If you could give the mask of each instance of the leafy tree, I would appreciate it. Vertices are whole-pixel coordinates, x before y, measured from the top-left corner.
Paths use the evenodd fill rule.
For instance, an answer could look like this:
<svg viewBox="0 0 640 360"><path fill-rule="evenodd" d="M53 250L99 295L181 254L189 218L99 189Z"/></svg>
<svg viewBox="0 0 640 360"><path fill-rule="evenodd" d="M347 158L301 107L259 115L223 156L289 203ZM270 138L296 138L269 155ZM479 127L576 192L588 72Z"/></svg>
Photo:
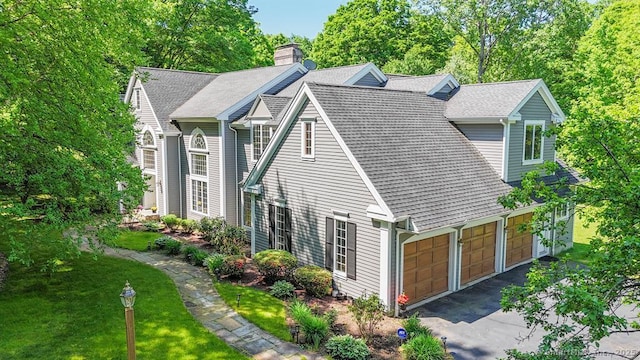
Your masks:
<svg viewBox="0 0 640 360"><path fill-rule="evenodd" d="M314 41L312 57L320 67L340 66L366 62L372 62L382 68L390 61L389 70L412 73L421 73L430 72L444 64L449 44L448 37L434 17L421 15L414 12L408 0L352 0L337 9L336 13L330 16L322 31Z"/></svg>
<svg viewBox="0 0 640 360"><path fill-rule="evenodd" d="M568 16L584 1L580 0L550 0L532 1L510 0L424 0L419 2L423 11L440 17L443 21L469 48L474 55L466 60L475 63L475 81L480 83L488 80L504 80L503 74L516 64L522 61L522 55L526 54L524 44L531 44L532 49L541 44L535 44L532 34L561 15ZM460 59L460 55L468 53L464 48L457 48L462 51L456 55L456 59Z"/></svg>
<svg viewBox="0 0 640 360"><path fill-rule="evenodd" d="M640 332L640 325L637 320L640 297L640 164L640 86L636 80L640 63L640 33L636 30L640 24L640 0L616 1L602 13L580 42L576 57L576 78L581 79L577 90L578 98L561 133L562 151L568 163L582 172L589 182L569 189L560 181L551 187L543 186L534 174L527 175L522 190L517 190L504 199L504 203L512 207L519 203L528 203L531 196L539 197L548 202L537 210L533 227L540 232L544 229L545 215L564 202L590 206L582 214L586 219L597 223L597 237L592 240L591 264L588 269L574 269L562 263L547 268L537 267L528 275L528 283L523 287L514 287L505 292L503 307L507 310L515 310L523 315L528 325L534 330L539 328L546 331L538 350L532 353L510 351L510 359L580 359L593 357L601 339L616 333ZM567 192L565 198L559 197L553 187ZM620 310L624 305L631 309L632 315ZM625 356L630 359L640 356L639 352ZM621 358L623 354L612 354Z"/></svg>
<svg viewBox="0 0 640 360"><path fill-rule="evenodd" d="M149 65L154 67L215 72L223 72L269 64L264 57L256 57L254 46L264 45L261 33L251 15L257 10L248 4L247 0L155 0L155 10L151 32L145 51L150 58Z"/></svg>
<svg viewBox="0 0 640 360"><path fill-rule="evenodd" d="M73 228L79 235L97 235L99 240L105 240L118 223L120 198L129 207L142 196L143 182L139 169L133 168L125 157L132 152L135 139L134 118L119 97L119 69L126 68L130 72L141 57L140 49L143 43L143 17L148 11L145 2L134 0L109 0L98 2L87 0L62 1L10 0L0 4L0 105L0 231L3 249L9 248L9 260L32 264L31 252L43 244L48 245L51 267L61 259L78 254L78 244L69 236L59 236ZM122 191L118 191L118 182L128 184Z"/></svg>

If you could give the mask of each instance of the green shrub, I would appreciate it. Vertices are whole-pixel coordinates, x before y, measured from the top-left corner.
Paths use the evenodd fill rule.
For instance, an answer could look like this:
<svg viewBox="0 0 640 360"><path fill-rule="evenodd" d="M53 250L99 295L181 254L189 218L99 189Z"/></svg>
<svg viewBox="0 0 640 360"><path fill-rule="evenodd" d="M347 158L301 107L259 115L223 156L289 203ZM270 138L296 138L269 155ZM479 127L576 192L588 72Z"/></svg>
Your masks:
<svg viewBox="0 0 640 360"><path fill-rule="evenodd" d="M280 280L275 282L272 286L270 292L273 296L280 299L284 299L288 298L293 297L295 288L294 285L284 280Z"/></svg>
<svg viewBox="0 0 640 360"><path fill-rule="evenodd" d="M364 360L368 358L370 354L369 349L366 344L362 339L357 339L349 334L348 335L336 336L330 338L325 345L327 352L334 360Z"/></svg>
<svg viewBox="0 0 640 360"><path fill-rule="evenodd" d="M203 266L204 260L208 257L208 253L196 246L192 245L188 245L181 250L185 257L185 260L189 263L196 266Z"/></svg>
<svg viewBox="0 0 640 360"><path fill-rule="evenodd" d="M226 255L222 264L220 273L229 277L237 278L241 278L244 273L246 258L242 255Z"/></svg>
<svg viewBox="0 0 640 360"><path fill-rule="evenodd" d="M165 249L167 241L172 240L173 240L173 238L169 236L162 236L154 241L154 245L156 249L161 250Z"/></svg>
<svg viewBox="0 0 640 360"><path fill-rule="evenodd" d="M312 265L297 268L294 273L294 279L310 296L321 297L329 294L331 290L332 278L331 272L318 266Z"/></svg>
<svg viewBox="0 0 640 360"><path fill-rule="evenodd" d="M323 317L326 321L329 326L330 329L333 329L335 325L336 319L337 321L338 312L334 309L333 308L326 312L322 315Z"/></svg>
<svg viewBox="0 0 640 360"><path fill-rule="evenodd" d="M202 238L210 243L216 252L231 255L239 255L243 254L243 250L247 242L247 237L246 230L239 226L230 225L222 218L207 218L209 217L200 219L200 230L202 234Z"/></svg>
<svg viewBox="0 0 640 360"><path fill-rule="evenodd" d="M222 254L216 253L210 255L205 259L204 263L205 265L208 269L210 274L212 275L216 275L219 273L215 270L219 270L220 275L222 271L222 265L224 264L225 258L226 256Z"/></svg>
<svg viewBox="0 0 640 360"><path fill-rule="evenodd" d="M182 246L182 243L176 239L170 238L165 243L165 250L168 255L176 255L180 254Z"/></svg>
<svg viewBox="0 0 640 360"><path fill-rule="evenodd" d="M290 312L292 317L300 326L305 338L306 342L310 344L316 351L321 344L326 338L329 332L329 325L324 317L320 316L314 315L309 307L305 303L295 300L290 306Z"/></svg>
<svg viewBox="0 0 640 360"><path fill-rule="evenodd" d="M349 305L348 308L352 315L357 325L362 337L367 341L371 338L379 324L384 319L384 306L376 293L369 295L365 294L353 300L352 305Z"/></svg>
<svg viewBox="0 0 640 360"><path fill-rule="evenodd" d="M409 339L416 337L420 335L427 335L431 336L432 334L431 330L427 327L422 325L418 316L416 312L410 317L402 320L402 324L407 333Z"/></svg>
<svg viewBox="0 0 640 360"><path fill-rule="evenodd" d="M294 270L298 262L297 258L289 252L284 250L269 249L257 253L254 255L253 262L260 274L264 276L264 280L269 284L271 284L278 280L287 280L291 278Z"/></svg>
<svg viewBox="0 0 640 360"><path fill-rule="evenodd" d="M446 359L446 352L440 340L432 336L424 334L421 334L409 340L401 347L404 354L404 358L407 360L442 360Z"/></svg>
<svg viewBox="0 0 640 360"><path fill-rule="evenodd" d="M142 224L143 228L144 227L146 231L158 231L162 229L162 227L160 223L153 221L146 221L142 222Z"/></svg>
<svg viewBox="0 0 640 360"><path fill-rule="evenodd" d="M181 221L182 220L175 215L173 214L169 214L161 217L161 221L172 231L176 229L179 225Z"/></svg>
<svg viewBox="0 0 640 360"><path fill-rule="evenodd" d="M180 222L180 226L182 230L182 232L189 234L193 234L198 228L198 224L195 220L191 219L182 219Z"/></svg>

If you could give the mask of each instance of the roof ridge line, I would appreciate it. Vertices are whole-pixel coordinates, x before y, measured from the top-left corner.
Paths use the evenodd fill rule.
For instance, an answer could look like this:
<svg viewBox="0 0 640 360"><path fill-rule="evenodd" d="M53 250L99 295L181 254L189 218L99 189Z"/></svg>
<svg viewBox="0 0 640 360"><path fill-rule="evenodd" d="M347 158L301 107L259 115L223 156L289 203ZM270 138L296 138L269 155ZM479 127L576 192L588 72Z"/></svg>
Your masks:
<svg viewBox="0 0 640 360"><path fill-rule="evenodd" d="M423 95L428 96L427 91L419 91L403 89L395 89L383 87L364 86L358 85L336 84L323 83L321 82L314 81L310 82L304 82L310 84L328 87L333 87L357 89L370 90L381 91L394 92L407 93L411 93Z"/></svg>
<svg viewBox="0 0 640 360"><path fill-rule="evenodd" d="M199 71L188 70L172 69L160 68L152 67L143 66L139 67L136 67L136 71L138 69L147 69L163 71L168 72L190 73L194 74L209 75L220 75L220 73L203 72Z"/></svg>

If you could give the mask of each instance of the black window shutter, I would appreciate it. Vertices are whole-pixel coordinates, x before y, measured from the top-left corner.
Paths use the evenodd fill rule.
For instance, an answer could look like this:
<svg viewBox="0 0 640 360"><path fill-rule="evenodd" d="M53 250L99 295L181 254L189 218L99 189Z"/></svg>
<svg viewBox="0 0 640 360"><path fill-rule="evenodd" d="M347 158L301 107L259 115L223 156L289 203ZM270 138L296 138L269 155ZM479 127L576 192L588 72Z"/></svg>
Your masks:
<svg viewBox="0 0 640 360"><path fill-rule="evenodd" d="M347 278L356 280L356 229L357 227L355 223L347 223Z"/></svg>
<svg viewBox="0 0 640 360"><path fill-rule="evenodd" d="M292 246L291 248L292 238L292 210L289 208L285 208L285 224L284 222L285 230L285 240L286 238L285 250L292 252Z"/></svg>
<svg viewBox="0 0 640 360"><path fill-rule="evenodd" d="M333 259L334 249L333 245L334 237L334 219L327 217L326 220L326 228L325 232L326 236L325 249L325 269L332 271L333 269Z"/></svg>
<svg viewBox="0 0 640 360"><path fill-rule="evenodd" d="M269 248L272 249L274 248L275 240L275 206L271 204L269 204L268 214L269 218Z"/></svg>

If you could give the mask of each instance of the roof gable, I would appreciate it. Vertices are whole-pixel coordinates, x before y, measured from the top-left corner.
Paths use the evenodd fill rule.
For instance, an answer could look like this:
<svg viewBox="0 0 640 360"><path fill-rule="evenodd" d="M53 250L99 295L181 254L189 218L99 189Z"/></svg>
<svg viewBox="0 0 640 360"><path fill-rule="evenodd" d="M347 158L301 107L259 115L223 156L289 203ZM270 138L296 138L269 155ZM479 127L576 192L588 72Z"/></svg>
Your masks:
<svg viewBox="0 0 640 360"><path fill-rule="evenodd" d="M165 131L178 131L176 127L170 123L170 119L169 115L195 94L218 76L217 74L154 68L140 67L136 70L131 80L125 101L129 102L136 82L137 77L141 82L143 90L161 127Z"/></svg>
<svg viewBox="0 0 640 360"><path fill-rule="evenodd" d="M366 184L386 216L391 219L409 216L420 230L427 230L445 226L462 224L474 219L505 213L504 208L497 203L497 198L510 190L509 186L503 183L488 163L469 141L443 117L445 102L430 97L424 92L400 91L376 88L342 86L307 83L295 97L272 141L259 161L248 177L245 188L249 189L258 183L271 158L277 155L279 145L307 99L312 102Z"/></svg>
<svg viewBox="0 0 640 360"><path fill-rule="evenodd" d="M556 114L557 120L562 121L565 116L543 81L540 79L530 80L466 85L462 85L452 98L447 102L445 116L452 121L459 121L506 120L520 120L519 111L535 93L540 93L552 113Z"/></svg>

